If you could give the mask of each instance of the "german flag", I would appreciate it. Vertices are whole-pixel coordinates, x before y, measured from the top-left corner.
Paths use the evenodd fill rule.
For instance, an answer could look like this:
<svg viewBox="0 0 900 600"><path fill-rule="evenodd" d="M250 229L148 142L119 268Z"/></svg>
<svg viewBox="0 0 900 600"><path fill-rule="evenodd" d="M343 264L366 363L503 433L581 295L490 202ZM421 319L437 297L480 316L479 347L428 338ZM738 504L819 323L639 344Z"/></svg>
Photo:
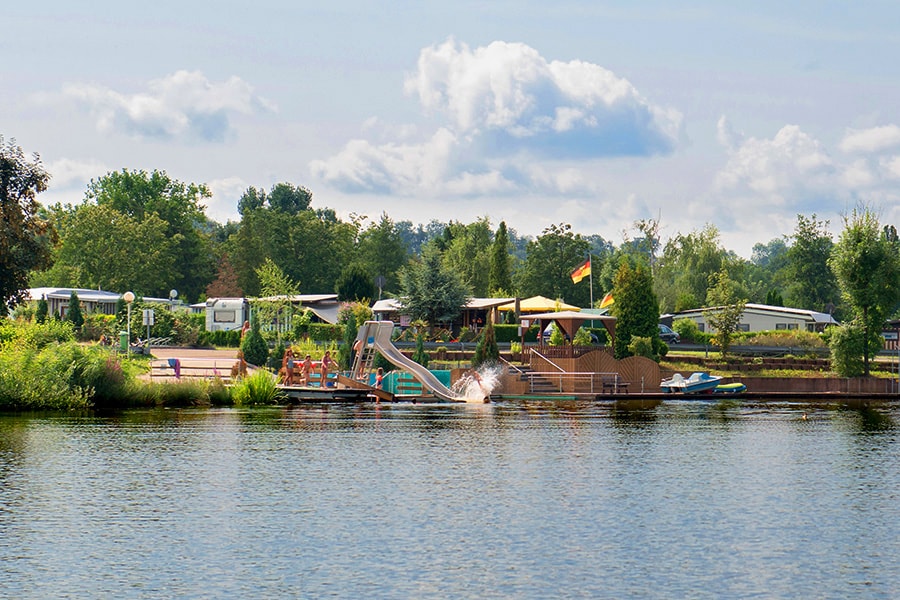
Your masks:
<svg viewBox="0 0 900 600"><path fill-rule="evenodd" d="M591 273L591 260L589 257L585 262L577 267L571 274L572 281L576 284L586 277L588 277Z"/></svg>
<svg viewBox="0 0 900 600"><path fill-rule="evenodd" d="M605 295L601 301L598 308L602 309L614 304L614 300L611 292Z"/></svg>

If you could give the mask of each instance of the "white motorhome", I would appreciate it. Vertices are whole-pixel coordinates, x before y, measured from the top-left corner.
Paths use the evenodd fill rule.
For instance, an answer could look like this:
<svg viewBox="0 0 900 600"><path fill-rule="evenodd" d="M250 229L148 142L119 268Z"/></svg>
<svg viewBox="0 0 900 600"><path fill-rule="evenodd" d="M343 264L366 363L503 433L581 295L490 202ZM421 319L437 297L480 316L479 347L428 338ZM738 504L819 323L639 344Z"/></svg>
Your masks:
<svg viewBox="0 0 900 600"><path fill-rule="evenodd" d="M250 320L250 308L249 301L245 298L213 298L206 301L206 331L227 331L241 328L244 322Z"/></svg>

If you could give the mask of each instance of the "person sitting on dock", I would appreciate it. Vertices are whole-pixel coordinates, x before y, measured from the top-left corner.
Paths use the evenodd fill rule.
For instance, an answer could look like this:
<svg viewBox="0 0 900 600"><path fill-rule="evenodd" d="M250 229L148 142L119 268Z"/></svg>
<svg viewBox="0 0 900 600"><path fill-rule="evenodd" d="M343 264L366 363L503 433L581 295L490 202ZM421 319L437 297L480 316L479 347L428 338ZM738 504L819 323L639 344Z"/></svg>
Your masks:
<svg viewBox="0 0 900 600"><path fill-rule="evenodd" d="M306 354L306 355L300 366L301 372L301 385L308 386L310 385L311 373L313 365L310 354Z"/></svg>

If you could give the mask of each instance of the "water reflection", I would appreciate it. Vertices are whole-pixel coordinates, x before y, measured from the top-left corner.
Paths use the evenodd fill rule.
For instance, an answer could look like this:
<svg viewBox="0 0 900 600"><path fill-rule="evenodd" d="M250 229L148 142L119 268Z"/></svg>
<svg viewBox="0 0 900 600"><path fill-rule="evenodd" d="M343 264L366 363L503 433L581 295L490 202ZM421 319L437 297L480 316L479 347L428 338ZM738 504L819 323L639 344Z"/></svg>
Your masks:
<svg viewBox="0 0 900 600"><path fill-rule="evenodd" d="M895 407L878 407L873 413L803 405L742 405L687 401L647 407L581 402L473 405L359 405L286 408L136 411L103 417L0 417L0 587L8 597L220 597L225 596L454 597L507 598L666 596L894 597L900 588L900 525L889 516L900 484L900 450Z"/></svg>

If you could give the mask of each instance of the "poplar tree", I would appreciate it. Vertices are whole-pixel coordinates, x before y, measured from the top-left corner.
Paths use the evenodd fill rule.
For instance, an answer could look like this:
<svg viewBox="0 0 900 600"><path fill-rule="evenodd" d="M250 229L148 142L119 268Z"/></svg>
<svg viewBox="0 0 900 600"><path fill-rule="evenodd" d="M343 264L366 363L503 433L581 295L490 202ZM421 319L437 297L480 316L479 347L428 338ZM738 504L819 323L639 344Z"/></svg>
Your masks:
<svg viewBox="0 0 900 600"><path fill-rule="evenodd" d="M491 249L489 283L489 291L493 294L499 292L506 294L512 293L511 262L511 258L509 250L510 246L510 242L507 227L505 222L501 221L495 234Z"/></svg>

